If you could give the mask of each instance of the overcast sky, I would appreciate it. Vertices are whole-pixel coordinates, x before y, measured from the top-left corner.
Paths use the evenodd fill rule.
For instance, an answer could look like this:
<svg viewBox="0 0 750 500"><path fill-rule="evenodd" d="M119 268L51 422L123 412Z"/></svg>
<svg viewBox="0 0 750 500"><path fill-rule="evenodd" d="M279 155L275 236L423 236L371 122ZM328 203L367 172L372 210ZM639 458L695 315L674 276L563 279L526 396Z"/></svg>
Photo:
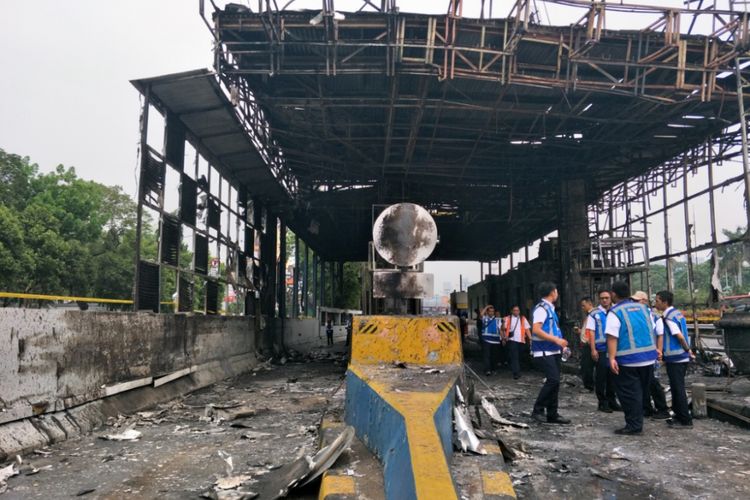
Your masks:
<svg viewBox="0 0 750 500"><path fill-rule="evenodd" d="M0 82L0 147L8 152L30 157L44 171L50 171L58 164L75 167L81 177L121 187L132 196L136 190L135 170L138 135L139 96L128 80L212 66L212 42L207 28L198 14L198 0L130 0L126 2L108 2L89 0L45 0L23 1L0 0L0 67L4 69ZM427 270L435 273L436 288L441 290L443 282L450 281L457 287L459 273L472 282L479 279L479 264L430 263ZM742 191L734 188L720 198L720 227L742 226ZM565 25L580 18L580 10L549 6L539 1L539 14L544 22ZM614 15L607 16L608 28L634 28L649 25L648 16ZM403 11L446 12L448 1L402 1L398 2ZM697 233L708 235L707 210L703 201L690 208ZM464 16L478 15L479 0L466 0ZM681 0L640 0L636 3L682 6ZM495 2L495 15L509 12L511 1ZM719 177L735 175L739 165L729 165L719 173ZM343 11L361 3L338 0L335 7ZM321 1L297 1L294 6L319 8ZM652 254L663 251L663 243L652 242ZM680 215L675 215L674 227L681 225ZM671 190L678 196L682 186Z"/></svg>

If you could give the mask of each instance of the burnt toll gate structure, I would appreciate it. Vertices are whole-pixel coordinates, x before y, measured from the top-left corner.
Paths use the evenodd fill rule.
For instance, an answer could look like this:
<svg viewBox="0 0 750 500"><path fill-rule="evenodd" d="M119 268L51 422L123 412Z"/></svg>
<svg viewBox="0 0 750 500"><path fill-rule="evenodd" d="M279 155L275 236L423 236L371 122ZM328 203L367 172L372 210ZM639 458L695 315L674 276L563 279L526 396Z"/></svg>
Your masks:
<svg viewBox="0 0 750 500"><path fill-rule="evenodd" d="M196 279L207 282L205 311L215 311L213 281L222 280L237 288L248 312L258 307L266 317L293 316L325 303L325 282L341 280L343 261L366 261L375 208L406 200L426 207L436 221L441 241L430 258L448 260L502 261L509 270L531 259L529 246L553 233L552 278L562 284L563 312L573 316L576 297L617 276L629 277L648 289L648 263L680 257L739 242L716 237L714 196L735 184L747 193L746 134L742 96L746 84L743 59L748 41L748 14L729 1L725 7L692 2L679 8L568 1L543 3L575 14L576 21L565 27L545 25L534 3L516 1L509 13L499 13L497 3L451 1L446 14L434 15L401 12L396 2L361 2L355 12L338 13L332 2L323 2L321 9L298 11L296 3L259 3L257 10L235 4L209 12L202 1L199 8L215 41L215 69L134 81L145 98L141 204L163 215L160 259L139 264L138 308L157 308L154 299L144 303L160 266L185 274L179 282L188 297ZM294 273L293 311L285 311L280 275L287 227L308 246ZM670 227L667 215L699 202L709 205L712 235L704 242L691 237L689 217L682 216L683 227ZM181 205L179 221L158 204L163 172L177 171ZM147 144L147 111L151 103L167 118L163 152ZM192 265L176 266L176 242L180 225L194 231L196 261ZM526 304L532 297L529 275L504 287L516 302ZM663 250L648 255L656 217L664 220ZM216 245L221 276L208 276L206 244ZM607 30L607 23L618 16L642 22L638 29ZM206 212L204 228L193 227L193 203ZM666 186L684 183L684 196L667 200ZM195 161L184 161L185 140L195 148ZM478 18L463 17L463 8L474 7ZM708 179L692 186L687 179L698 175Z"/></svg>
<svg viewBox="0 0 750 500"><path fill-rule="evenodd" d="M297 2L259 2L256 9L232 3L209 12L201 0L199 9L214 41L214 68L133 81L143 98L139 219L146 210L159 220L159 249L155 258L137 257L136 308L158 311L165 274L174 273L178 311L219 312L220 290L232 290L237 301L232 312L253 317L257 346L283 349L290 323L330 303L325 282L341 287L344 262L369 262L362 308L369 315L388 311L370 288L376 268L371 233L375 217L390 204L406 202L423 206L435 221L440 240L430 258L437 260L475 260L499 271L469 292L472 309L489 301L530 309L538 281L549 278L560 284L564 327L571 328L579 298L620 277L652 293L649 265L665 262L669 289L673 286L673 258L687 257L694 311L693 261L701 255L717 260L717 248L744 242L747 235L719 238L715 198L731 187L745 192L735 206L738 225L747 225L749 182L745 110L750 18L739 3L689 2L677 8L562 0L542 4L576 16L564 27L545 22L535 2L519 0L499 15L497 2L450 1L445 14L405 13L395 1L362 2L342 13L328 0L315 10L298 10ZM450 406L460 354L450 358L445 380L429 390L435 427L414 424L425 416L398 394L398 376L371 368L372 362L396 362L411 354L428 364L432 344L456 329L451 321L419 327L406 317L366 316L354 324L354 354L347 377L346 419L384 464L385 495L392 497L408 483L411 496L430 497L433 488L454 490L449 471ZM291 311L287 311L286 230L295 234ZM164 118L164 146L159 149L149 141L149 112ZM710 226L699 239L690 215L699 204L707 212ZM487 490L505 494L508 477L489 472ZM163 203L170 190L179 194L179 212L169 214ZM642 23L624 30L606 28L617 16ZM374 412L389 422L390 434L373 424ZM375 333L389 345L366 352ZM682 213L682 227L674 227L673 213ZM185 246L192 250L190 263L181 258ZM418 340L401 345L400 334ZM393 446L400 451L396 459L386 451ZM418 301L405 311L419 313Z"/></svg>
<svg viewBox="0 0 750 500"><path fill-rule="evenodd" d="M325 400L340 418L321 424L322 443L333 442L338 428L351 424L359 437L356 454L366 462L364 442L383 465L374 497L452 498L468 492L491 498L516 495L494 447L490 458L452 454L453 419L460 421L463 357L454 316L423 317L417 293L404 305L374 292L377 272L406 273L422 285L422 258L401 262L380 258L373 242L373 223L394 204L416 204L432 219L439 239L430 260L480 261L489 276L468 291L472 309L489 301L530 309L538 282L550 278L560 285L563 326L568 336L580 297L619 277L652 293L651 264L665 264L668 288L674 287L674 260L687 258L689 291L695 308L693 263L708 258L718 267L718 249L747 244L748 234L723 235L719 217L747 228L750 190L745 99L750 91L750 18L744 2L702 0L666 7L563 0L506 2L451 0L440 14L409 13L394 0L309 3L265 1L219 6L201 0L198 7L213 42L213 68L132 80L141 97L138 210L133 313L2 310L3 325L11 325L7 371L13 391L0 399L0 457L55 441L55 436L91 429L122 410L133 411L253 369L259 352L283 359L292 351L319 345L322 315L346 315L334 298L343 289L344 263L362 262L362 316L355 316L345 393ZM323 476L320 497L357 494L363 481L341 472ZM288 240L294 240L294 266L287 270ZM146 235L157 225L156 247ZM707 214L705 223L695 219L696 208ZM567 19L555 24L548 12Z"/></svg>

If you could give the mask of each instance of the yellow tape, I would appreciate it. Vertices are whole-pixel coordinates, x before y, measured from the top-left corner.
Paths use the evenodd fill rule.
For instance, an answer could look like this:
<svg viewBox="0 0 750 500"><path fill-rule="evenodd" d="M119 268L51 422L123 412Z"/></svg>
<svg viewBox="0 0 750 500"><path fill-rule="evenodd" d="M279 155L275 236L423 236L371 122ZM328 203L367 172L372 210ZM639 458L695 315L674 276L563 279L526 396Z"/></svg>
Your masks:
<svg viewBox="0 0 750 500"><path fill-rule="evenodd" d="M64 296L20 293L4 292L0 292L0 298L13 298L35 300L64 301L86 302L93 303L127 304L133 304L133 300L123 299L93 298L89 297ZM163 305L173 305L176 303L172 301L159 302Z"/></svg>

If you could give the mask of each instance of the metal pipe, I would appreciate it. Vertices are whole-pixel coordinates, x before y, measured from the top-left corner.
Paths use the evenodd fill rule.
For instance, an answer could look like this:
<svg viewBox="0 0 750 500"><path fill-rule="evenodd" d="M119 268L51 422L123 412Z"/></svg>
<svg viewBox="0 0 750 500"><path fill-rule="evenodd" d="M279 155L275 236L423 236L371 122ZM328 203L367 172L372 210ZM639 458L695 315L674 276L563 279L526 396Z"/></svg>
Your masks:
<svg viewBox="0 0 750 500"><path fill-rule="evenodd" d="M668 210L664 210L664 231L665 245L666 267L667 289L671 292L673 289L673 278L671 261L670 248L669 227L668 214ZM662 192L663 190L663 203L666 208L667 204L667 176L664 172L663 177Z"/></svg>
<svg viewBox="0 0 750 500"><path fill-rule="evenodd" d="M685 165L683 178L684 218L686 243L688 264L688 271L687 282L690 296L692 317L694 326L695 336L695 344L697 345L700 336L697 317L696 306L696 300L694 290L694 281L692 251L692 241L691 234L692 224L689 223L689 208L687 199L688 185L687 165Z"/></svg>
<svg viewBox="0 0 750 500"><path fill-rule="evenodd" d="M735 58L735 67L737 82L737 93L741 130L741 144L743 172L745 191L746 236L750 227L750 161L748 157L748 140L747 119L744 104L744 93L743 89L747 86L741 71L741 62L743 58Z"/></svg>

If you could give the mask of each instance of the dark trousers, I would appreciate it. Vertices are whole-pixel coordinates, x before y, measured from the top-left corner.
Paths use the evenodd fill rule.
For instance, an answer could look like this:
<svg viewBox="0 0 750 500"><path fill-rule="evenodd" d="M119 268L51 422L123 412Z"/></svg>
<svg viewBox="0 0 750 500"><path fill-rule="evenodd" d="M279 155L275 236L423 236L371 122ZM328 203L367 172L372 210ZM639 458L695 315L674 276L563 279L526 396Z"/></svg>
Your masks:
<svg viewBox="0 0 750 500"><path fill-rule="evenodd" d="M513 376L516 378L520 376L520 361L521 351L525 344L516 341L508 340L507 347L509 351L510 360L510 364Z"/></svg>
<svg viewBox="0 0 750 500"><path fill-rule="evenodd" d="M558 416L558 402L560 382L561 360L561 355L557 355L536 357L534 359L537 368L545 374L546 380L539 393L533 408L533 413L544 413L545 409L548 420Z"/></svg>
<svg viewBox="0 0 750 500"><path fill-rule="evenodd" d="M643 407L644 393L648 393L651 379L653 376L653 365L638 367L621 366L619 368L619 374L614 377L615 386L616 392L625 415L626 428L639 431L643 429Z"/></svg>
<svg viewBox="0 0 750 500"><path fill-rule="evenodd" d="M498 347L498 364L501 366L507 364L509 359L509 347L506 341L505 343L501 343Z"/></svg>
<svg viewBox="0 0 750 500"><path fill-rule="evenodd" d="M654 411L661 413L668 413L668 408L664 391L659 379L653 376L649 387L650 391L649 397L653 400L653 408L651 402L647 395L645 399L644 409L648 411Z"/></svg>
<svg viewBox="0 0 750 500"><path fill-rule="evenodd" d="M496 344L482 341L482 349L485 371L494 371L498 356L498 351L501 344Z"/></svg>
<svg viewBox="0 0 750 500"><path fill-rule="evenodd" d="M581 360L581 376L584 387L588 389L594 389L594 371L595 363L591 355L589 344L583 344Z"/></svg>
<svg viewBox="0 0 750 500"><path fill-rule="evenodd" d="M672 395L672 409L675 414L675 418L680 422L686 424L692 422L692 417L689 411L685 385L685 377L687 369L689 363L666 363L666 367Z"/></svg>
<svg viewBox="0 0 750 500"><path fill-rule="evenodd" d="M615 375L610 370L608 357L606 352L599 352L598 362L596 362L595 381L595 390L599 404L603 404L606 403L612 405L616 402L616 394L614 382Z"/></svg>
<svg viewBox="0 0 750 500"><path fill-rule="evenodd" d="M327 340L327 344L329 345L333 345L333 333L332 329L331 331L326 331Z"/></svg>

